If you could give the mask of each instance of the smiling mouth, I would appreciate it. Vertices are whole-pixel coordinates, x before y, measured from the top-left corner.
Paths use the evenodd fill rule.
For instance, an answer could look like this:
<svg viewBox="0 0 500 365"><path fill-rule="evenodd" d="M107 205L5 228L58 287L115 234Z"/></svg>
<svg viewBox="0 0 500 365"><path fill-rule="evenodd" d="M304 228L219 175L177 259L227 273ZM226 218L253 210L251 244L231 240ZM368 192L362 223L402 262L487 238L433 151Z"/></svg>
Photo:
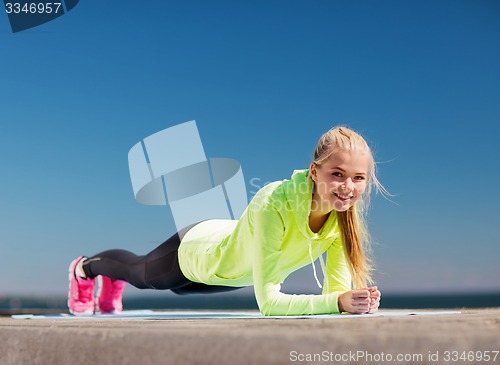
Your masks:
<svg viewBox="0 0 500 365"><path fill-rule="evenodd" d="M353 195L342 195L337 193L333 193L336 197L342 201L347 201L353 198Z"/></svg>

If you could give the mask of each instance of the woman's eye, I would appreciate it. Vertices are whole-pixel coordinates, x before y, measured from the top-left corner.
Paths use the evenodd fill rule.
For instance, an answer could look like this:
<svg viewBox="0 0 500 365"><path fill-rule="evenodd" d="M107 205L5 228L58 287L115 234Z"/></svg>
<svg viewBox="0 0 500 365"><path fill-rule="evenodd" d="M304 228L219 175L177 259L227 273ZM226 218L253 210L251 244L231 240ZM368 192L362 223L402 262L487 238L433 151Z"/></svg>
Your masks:
<svg viewBox="0 0 500 365"><path fill-rule="evenodd" d="M365 177L363 176L356 176L355 179L356 180L360 181L365 180Z"/></svg>
<svg viewBox="0 0 500 365"><path fill-rule="evenodd" d="M332 175L338 177L342 177L342 174L339 172L333 172Z"/></svg>

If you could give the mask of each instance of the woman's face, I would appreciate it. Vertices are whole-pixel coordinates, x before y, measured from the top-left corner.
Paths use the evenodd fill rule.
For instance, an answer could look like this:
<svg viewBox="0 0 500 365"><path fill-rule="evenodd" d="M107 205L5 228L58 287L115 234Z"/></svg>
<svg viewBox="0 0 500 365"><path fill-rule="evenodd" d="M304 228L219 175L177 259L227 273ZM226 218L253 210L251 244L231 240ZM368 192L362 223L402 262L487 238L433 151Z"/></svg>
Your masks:
<svg viewBox="0 0 500 365"><path fill-rule="evenodd" d="M325 213L334 210L341 212L347 210L354 205L366 189L370 164L370 158L368 152L358 151L341 151L333 153L321 166L312 163L310 167L311 176L315 184L314 192L315 196L313 200L317 206L310 209L317 209L321 212Z"/></svg>

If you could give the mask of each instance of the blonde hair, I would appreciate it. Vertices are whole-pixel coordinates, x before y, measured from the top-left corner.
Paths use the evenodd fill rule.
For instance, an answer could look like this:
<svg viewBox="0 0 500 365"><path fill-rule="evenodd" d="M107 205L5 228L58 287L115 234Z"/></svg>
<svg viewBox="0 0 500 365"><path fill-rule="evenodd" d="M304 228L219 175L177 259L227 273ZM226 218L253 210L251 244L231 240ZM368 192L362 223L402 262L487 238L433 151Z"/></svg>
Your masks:
<svg viewBox="0 0 500 365"><path fill-rule="evenodd" d="M313 163L319 166L331 157L335 153L341 151L360 151L366 153L369 159L369 168L367 182L367 187L362 197L352 207L345 211L341 212L337 212L338 222L344 244L344 248L352 276L353 284L355 288L362 288L373 282L371 275L372 267L372 261L369 255L371 251L370 239L365 219L365 213L367 209L372 188L374 185L383 195L390 195L377 179L376 174L376 167L371 150L362 136L347 127L337 126L322 135L316 146Z"/></svg>

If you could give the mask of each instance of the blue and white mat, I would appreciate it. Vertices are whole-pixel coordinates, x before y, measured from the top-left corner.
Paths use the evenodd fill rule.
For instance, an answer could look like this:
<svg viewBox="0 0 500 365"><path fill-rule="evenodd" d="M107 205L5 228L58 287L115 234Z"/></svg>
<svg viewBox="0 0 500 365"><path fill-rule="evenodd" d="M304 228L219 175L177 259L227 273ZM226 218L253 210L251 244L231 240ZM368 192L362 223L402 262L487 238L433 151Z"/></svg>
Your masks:
<svg viewBox="0 0 500 365"><path fill-rule="evenodd" d="M11 315L15 319L45 319L56 320L60 319L73 320L98 320L121 319L151 319L156 320L165 319L169 320L176 319L268 319L274 319L278 318L283 319L330 319L353 318L392 317L414 315L437 315L460 314L460 311L379 311L373 314L353 315L355 314L335 314L313 315L289 316L264 316L256 311L223 312L221 311L164 311L142 310L128 310L118 314L95 314L91 316L75 316L67 313L53 314L23 314Z"/></svg>

